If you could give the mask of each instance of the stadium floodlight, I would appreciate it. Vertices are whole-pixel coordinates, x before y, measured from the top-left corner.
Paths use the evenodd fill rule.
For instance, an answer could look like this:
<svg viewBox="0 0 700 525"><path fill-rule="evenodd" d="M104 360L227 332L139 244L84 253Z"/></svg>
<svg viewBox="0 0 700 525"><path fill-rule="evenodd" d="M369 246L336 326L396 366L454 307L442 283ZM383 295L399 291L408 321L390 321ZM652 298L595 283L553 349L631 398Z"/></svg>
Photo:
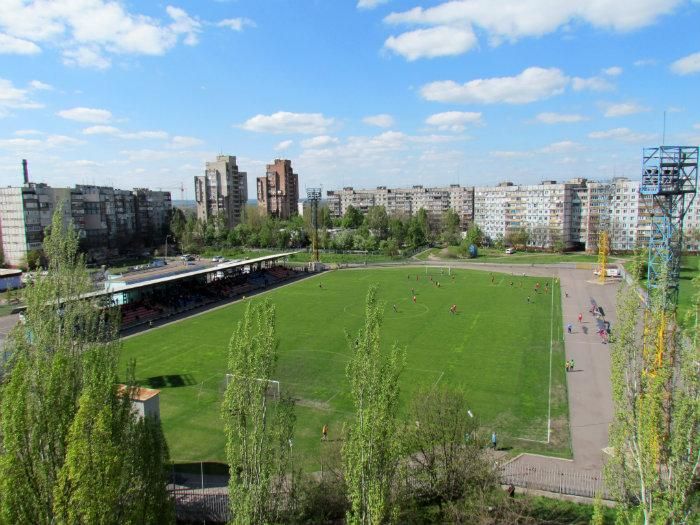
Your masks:
<svg viewBox="0 0 700 525"><path fill-rule="evenodd" d="M314 262L319 262L318 243L318 206L322 196L322 188L306 188L307 200L310 206L310 214L312 230L312 258Z"/></svg>

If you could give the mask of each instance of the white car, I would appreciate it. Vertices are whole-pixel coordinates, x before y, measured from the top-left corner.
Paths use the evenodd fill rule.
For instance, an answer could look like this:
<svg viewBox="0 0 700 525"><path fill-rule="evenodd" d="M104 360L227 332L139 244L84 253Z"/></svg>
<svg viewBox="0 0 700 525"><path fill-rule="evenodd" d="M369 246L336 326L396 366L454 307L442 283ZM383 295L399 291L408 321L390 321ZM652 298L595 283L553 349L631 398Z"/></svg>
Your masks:
<svg viewBox="0 0 700 525"><path fill-rule="evenodd" d="M516 250L515 251L515 248L508 247L510 248L506 248L505 253L506 254L511 255L509 254L514 254Z"/></svg>

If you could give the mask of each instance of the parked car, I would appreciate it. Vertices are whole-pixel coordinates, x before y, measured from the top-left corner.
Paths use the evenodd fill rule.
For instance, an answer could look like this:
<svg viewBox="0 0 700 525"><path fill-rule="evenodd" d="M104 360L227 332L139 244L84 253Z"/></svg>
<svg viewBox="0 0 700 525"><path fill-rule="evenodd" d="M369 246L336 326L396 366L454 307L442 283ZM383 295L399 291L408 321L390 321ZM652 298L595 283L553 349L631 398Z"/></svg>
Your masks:
<svg viewBox="0 0 700 525"><path fill-rule="evenodd" d="M513 254L516 252L515 248L511 247L507 247L509 248L506 248L505 253L506 254L508 255Z"/></svg>

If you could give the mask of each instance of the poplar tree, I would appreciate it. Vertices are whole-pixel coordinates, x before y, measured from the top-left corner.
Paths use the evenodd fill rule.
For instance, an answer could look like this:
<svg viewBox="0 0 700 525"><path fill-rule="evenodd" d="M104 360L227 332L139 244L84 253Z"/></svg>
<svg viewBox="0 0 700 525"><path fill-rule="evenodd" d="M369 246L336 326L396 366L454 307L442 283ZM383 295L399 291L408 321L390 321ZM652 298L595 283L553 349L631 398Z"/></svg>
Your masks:
<svg viewBox="0 0 700 525"><path fill-rule="evenodd" d="M268 301L260 303L250 303L230 340L228 361L229 379L222 405L222 415L226 437L226 454L230 469L229 498L232 524L260 524L280 521L281 513L290 502L288 496L282 494L284 488L289 488L290 474L290 453L294 424L293 402L287 397L281 397L276 404L270 403L269 388L277 361L277 348L275 307Z"/></svg>
<svg viewBox="0 0 700 525"><path fill-rule="evenodd" d="M39 276L25 291L26 309L24 322L17 325L5 344L10 356L4 372L4 382L0 390L0 523L161 523L171 521L165 489L164 464L168 454L157 422L141 423L131 411L129 400L117 391L118 323L112 310L82 296L93 289L82 257L78 255L78 237L72 227L64 228L60 207L44 240L49 272ZM160 451L146 463L135 446L145 440L155 445L148 452ZM141 489L141 495L127 489L134 487ZM143 509L146 503L149 511L137 513L135 509ZM144 488L142 480L148 480L149 486ZM160 505L154 505L153 494Z"/></svg>
<svg viewBox="0 0 700 525"><path fill-rule="evenodd" d="M404 362L404 352L395 344L387 356L383 355L381 348L381 332L383 304L377 300L377 286L370 286L366 300L365 322L355 338L347 337L352 355L346 371L351 387L351 395L355 410L355 416L348 429L342 452L346 481L351 508L346 517L348 524L376 524L386 522L392 515L391 492L401 450L401 445L397 435L397 413L399 398L399 378Z"/></svg>
<svg viewBox="0 0 700 525"><path fill-rule="evenodd" d="M623 287L619 293L617 308L618 324L612 346L611 373L614 407L614 419L610 429L610 442L614 452L605 470L608 486L619 501L618 514L622 523L687 523L691 515L691 495L697 480L700 455L700 354L697 343L697 333L684 333L676 323L673 305L667 305L666 277L662 276L658 286L650 292L647 306L641 303L635 287Z"/></svg>

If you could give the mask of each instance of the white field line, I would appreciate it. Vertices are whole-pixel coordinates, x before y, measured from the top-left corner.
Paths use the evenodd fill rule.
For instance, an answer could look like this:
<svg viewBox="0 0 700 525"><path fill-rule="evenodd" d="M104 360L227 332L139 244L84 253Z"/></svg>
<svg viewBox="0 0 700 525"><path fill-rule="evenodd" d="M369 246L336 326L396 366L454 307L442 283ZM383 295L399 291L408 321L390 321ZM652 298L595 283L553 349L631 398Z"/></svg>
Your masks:
<svg viewBox="0 0 700 525"><path fill-rule="evenodd" d="M549 364L549 378L548 401L548 412L547 435L547 439L546 443L549 444L551 436L551 401L552 379L552 365L553 343L553 319L554 289L554 278L552 278L551 296L550 327L550 341Z"/></svg>
<svg viewBox="0 0 700 525"><path fill-rule="evenodd" d="M435 387L442 378L444 376L444 372L445 371L441 372L437 380L434 382L433 387Z"/></svg>

